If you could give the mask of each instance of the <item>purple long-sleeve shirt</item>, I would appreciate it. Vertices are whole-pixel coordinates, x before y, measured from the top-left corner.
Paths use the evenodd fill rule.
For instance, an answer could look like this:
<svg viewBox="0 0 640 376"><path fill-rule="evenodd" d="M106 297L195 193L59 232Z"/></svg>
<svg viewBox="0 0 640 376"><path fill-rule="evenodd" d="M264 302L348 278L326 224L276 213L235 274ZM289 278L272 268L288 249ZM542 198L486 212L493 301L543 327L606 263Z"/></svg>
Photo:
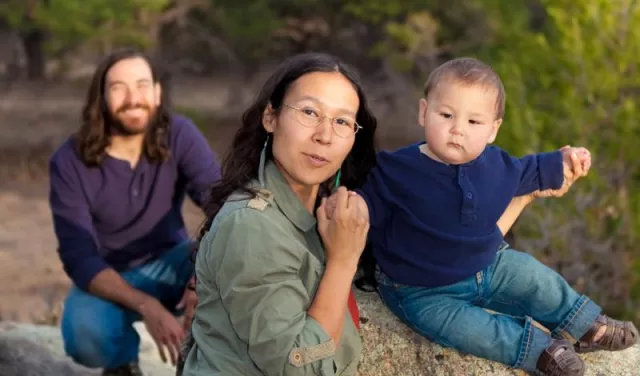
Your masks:
<svg viewBox="0 0 640 376"><path fill-rule="evenodd" d="M53 217L54 228L59 244L59 254L65 271L78 287L86 289L92 279L101 271L110 267L120 271L141 264L188 239L181 211L185 193L201 208L208 190L220 177L219 165L205 138L189 118L174 114L170 134L170 157L165 163L151 163L142 157L134 169L125 161L107 156L99 167L89 168L80 160L71 137L55 151L49 162L50 176L50 205Z"/></svg>

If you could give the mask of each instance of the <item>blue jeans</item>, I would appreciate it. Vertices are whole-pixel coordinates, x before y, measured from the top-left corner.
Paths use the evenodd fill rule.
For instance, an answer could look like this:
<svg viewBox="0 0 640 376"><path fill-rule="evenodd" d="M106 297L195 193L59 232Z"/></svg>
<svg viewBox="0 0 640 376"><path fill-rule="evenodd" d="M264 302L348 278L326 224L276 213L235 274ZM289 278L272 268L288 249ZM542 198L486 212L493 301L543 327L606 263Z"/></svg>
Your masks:
<svg viewBox="0 0 640 376"><path fill-rule="evenodd" d="M142 319L138 313L88 293L74 286L70 291L65 301L61 327L65 352L78 363L91 368L115 368L138 360L140 338L132 324ZM187 283L193 274L194 266L190 259L191 242L185 242L147 263L123 272L121 276L132 286L156 298L170 311L176 313L175 307L182 297Z"/></svg>
<svg viewBox="0 0 640 376"><path fill-rule="evenodd" d="M403 285L394 282L380 270L376 273L379 295L393 313L416 332L437 343L463 352L495 361L531 372L535 371L538 359L554 338L564 338L573 343L584 335L601 312L601 308L585 296L579 296L558 273L544 265L528 254L509 249L503 246L498 252L494 262L476 275L451 285L432 288ZM549 332L543 330L534 324L533 320L547 328Z"/></svg>

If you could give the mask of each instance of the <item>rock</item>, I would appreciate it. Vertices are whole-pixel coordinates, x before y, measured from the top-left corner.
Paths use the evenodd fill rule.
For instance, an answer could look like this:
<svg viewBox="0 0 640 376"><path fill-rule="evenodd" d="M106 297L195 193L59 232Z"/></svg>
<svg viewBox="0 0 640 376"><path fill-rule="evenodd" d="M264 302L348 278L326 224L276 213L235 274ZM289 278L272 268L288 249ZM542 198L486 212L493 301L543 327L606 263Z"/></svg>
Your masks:
<svg viewBox="0 0 640 376"><path fill-rule="evenodd" d="M357 291L356 296L361 310L361 334L363 338L363 352L359 368L359 376L466 376L524 376L525 372L509 369L502 365L442 347L427 340L416 334L396 319L382 303L376 294ZM89 376L100 375L100 370L91 370L74 364L64 353L59 328L18 323L5 322L0 324L0 376ZM640 376L640 345L622 352L598 352L582 356L587 363L586 376ZM161 362L154 343L142 324L137 323L136 328L141 336L141 366L146 376L175 376L175 368Z"/></svg>
<svg viewBox="0 0 640 376"><path fill-rule="evenodd" d="M360 331L363 339L363 353L359 368L359 376L459 376L464 375L483 376L487 375L500 376L527 375L527 373L509 368L500 364L469 355L464 355L454 350L443 347L427 340L414 332L397 319L380 300L377 294L356 291L356 298L360 307L361 321ZM599 352L581 355L587 364L586 376L640 376L640 345L621 352Z"/></svg>
<svg viewBox="0 0 640 376"><path fill-rule="evenodd" d="M64 352L60 328L51 326L43 326L10 322L0 322L0 376L101 376L101 369L89 369L75 364ZM135 326L141 338L140 364L145 376L175 376L175 368L162 362L159 356L155 345L150 336L141 323L136 323Z"/></svg>

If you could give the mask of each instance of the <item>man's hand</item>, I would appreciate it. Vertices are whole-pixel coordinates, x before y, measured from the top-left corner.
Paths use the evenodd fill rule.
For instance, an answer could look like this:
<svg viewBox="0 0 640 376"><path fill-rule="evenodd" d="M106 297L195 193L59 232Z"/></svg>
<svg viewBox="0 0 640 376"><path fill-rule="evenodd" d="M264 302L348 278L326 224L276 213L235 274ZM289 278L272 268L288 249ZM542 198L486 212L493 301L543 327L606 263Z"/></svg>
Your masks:
<svg viewBox="0 0 640 376"><path fill-rule="evenodd" d="M195 277L192 277L190 281L188 282L181 300L175 308L179 310L184 309L184 315L183 328L186 334L190 329L191 324L194 314L198 299L195 290Z"/></svg>
<svg viewBox="0 0 640 376"><path fill-rule="evenodd" d="M167 363L167 357L165 353L165 349L168 351L172 365L176 365L180 353L180 349L185 338L185 333L183 327L175 316L170 312L155 298L149 297L139 308L138 310L149 333L155 342L163 362Z"/></svg>

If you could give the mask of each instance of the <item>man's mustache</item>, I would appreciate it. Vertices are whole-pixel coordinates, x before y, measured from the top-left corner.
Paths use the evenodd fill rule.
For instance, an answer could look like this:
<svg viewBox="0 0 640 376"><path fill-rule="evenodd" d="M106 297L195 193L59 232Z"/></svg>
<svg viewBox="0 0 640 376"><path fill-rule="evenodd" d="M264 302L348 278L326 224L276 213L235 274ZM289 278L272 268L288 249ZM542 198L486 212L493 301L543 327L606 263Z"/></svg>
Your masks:
<svg viewBox="0 0 640 376"><path fill-rule="evenodd" d="M148 111L150 110L149 106L148 106L144 104L126 104L117 109L117 113L121 113L129 110L142 109Z"/></svg>

